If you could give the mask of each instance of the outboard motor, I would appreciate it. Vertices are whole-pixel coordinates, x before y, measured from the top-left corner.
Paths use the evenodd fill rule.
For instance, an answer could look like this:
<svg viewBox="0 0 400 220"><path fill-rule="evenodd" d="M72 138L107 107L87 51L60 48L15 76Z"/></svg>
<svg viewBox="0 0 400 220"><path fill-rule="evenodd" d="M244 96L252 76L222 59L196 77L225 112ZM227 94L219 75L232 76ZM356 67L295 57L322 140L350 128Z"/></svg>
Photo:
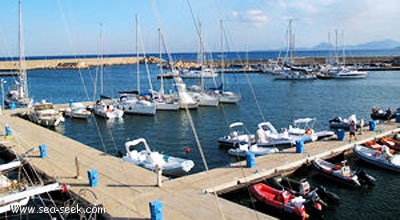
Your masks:
<svg viewBox="0 0 400 220"><path fill-rule="evenodd" d="M376 185L375 184L376 179L373 177L369 175L363 170L358 170L357 173L357 175L362 186L363 185L367 185L368 187Z"/></svg>
<svg viewBox="0 0 400 220"><path fill-rule="evenodd" d="M322 186L317 187L317 191L316 191L321 198L325 201L336 203L339 203L340 201L340 197L335 194L335 193L328 191L325 187L321 185Z"/></svg>

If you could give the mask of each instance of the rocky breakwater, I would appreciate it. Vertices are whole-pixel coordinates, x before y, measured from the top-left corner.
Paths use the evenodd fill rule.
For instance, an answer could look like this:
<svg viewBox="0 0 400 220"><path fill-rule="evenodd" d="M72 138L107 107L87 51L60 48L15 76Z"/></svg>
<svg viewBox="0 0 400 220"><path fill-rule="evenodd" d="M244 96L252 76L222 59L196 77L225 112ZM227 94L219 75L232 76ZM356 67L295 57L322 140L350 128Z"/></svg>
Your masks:
<svg viewBox="0 0 400 220"><path fill-rule="evenodd" d="M150 64L155 63L159 63L163 61L158 58L154 57L108 57L103 59L95 58L78 58L56 59L34 60L26 60L25 63L26 69L77 69L88 68L92 66L96 66L103 65L107 66L112 65L124 65L140 63L146 63ZM9 71L16 70L20 69L20 64L18 60L13 61L0 61L0 71Z"/></svg>

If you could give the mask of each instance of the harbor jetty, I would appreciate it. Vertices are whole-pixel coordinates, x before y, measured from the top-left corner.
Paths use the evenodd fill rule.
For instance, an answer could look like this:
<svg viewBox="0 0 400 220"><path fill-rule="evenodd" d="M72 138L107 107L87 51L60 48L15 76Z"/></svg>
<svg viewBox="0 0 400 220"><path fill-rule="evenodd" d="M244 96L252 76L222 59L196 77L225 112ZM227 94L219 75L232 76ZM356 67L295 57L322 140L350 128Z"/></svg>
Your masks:
<svg viewBox="0 0 400 220"><path fill-rule="evenodd" d="M115 65L123 65L141 63L160 63L160 59L155 57L137 57L128 56L124 57L106 57L101 59L99 58L75 58L53 59L31 60L25 60L26 69L77 69L88 68L94 66L98 66L102 65L106 66ZM11 71L19 69L20 65L18 60L14 60L12 61L0 61L0 71Z"/></svg>
<svg viewBox="0 0 400 220"><path fill-rule="evenodd" d="M73 193L89 203L95 205L100 205L105 208L107 213L101 217L108 219L148 219L152 216L148 204L153 201L158 201L162 203L162 214L164 219L274 219L274 218L230 201L218 197L218 195L240 188L279 174L293 170L310 163L314 158L329 158L348 151L355 145L384 136L392 135L400 131L399 124L392 121L378 125L376 131L365 131L358 136L358 140L350 143L346 141L334 140L319 141L305 145L304 153L297 153L296 148L289 148L279 153L254 158L255 166L251 167L246 166L246 160L226 166L174 179L162 178L162 186L157 186L157 175L152 172L138 166L123 162L118 158L90 147L16 116L17 111L23 111L23 109L5 110L0 119L0 127L10 126L14 136L2 142L3 146L17 154L22 154L33 147L37 147L41 144L47 144L47 158L41 158L38 151L32 152L30 156L26 158L35 168L52 177L63 184L69 184ZM90 170L98 170L98 186L91 186L86 172ZM81 194L81 190L90 190L97 196L89 196ZM79 173L75 163L76 157L79 157Z"/></svg>
<svg viewBox="0 0 400 220"><path fill-rule="evenodd" d="M166 61L153 56L145 57L139 57L128 56L124 57L105 57L101 59L99 58L69 58L57 59L53 58L33 60L26 60L26 69L79 69L102 65L108 66L111 65L123 65L141 63L155 64L162 63L167 67L169 66ZM345 58L341 57L338 58L338 62L346 63L346 65L357 66L366 70L383 70L400 69L400 56L349 56ZM219 60L208 61L204 62L206 66L211 66L217 68L226 68L239 67L244 68L249 66L253 67L262 64L266 64L274 60L270 59L258 59L256 60L246 60L246 63L242 60L226 60L223 67ZM292 58L292 64L302 66L313 66L328 63L329 57L320 56L316 57L311 56L309 57L296 57ZM9 71L18 70L20 65L18 60L14 60L12 61L0 61L0 71ZM194 61L184 61L180 60L172 64L176 67L183 68L197 67L198 63ZM248 69L240 72L244 73L252 73L260 71L253 69ZM276 60L280 63L283 58Z"/></svg>

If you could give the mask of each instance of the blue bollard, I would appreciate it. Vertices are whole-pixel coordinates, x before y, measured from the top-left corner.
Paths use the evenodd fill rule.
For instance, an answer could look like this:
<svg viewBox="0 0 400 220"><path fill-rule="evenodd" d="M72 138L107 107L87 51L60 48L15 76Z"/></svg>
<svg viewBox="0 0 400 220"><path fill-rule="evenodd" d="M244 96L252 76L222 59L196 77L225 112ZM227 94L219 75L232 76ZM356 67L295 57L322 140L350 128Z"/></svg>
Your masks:
<svg viewBox="0 0 400 220"><path fill-rule="evenodd" d="M46 158L47 156L47 146L45 144L41 144L39 147L40 153L40 157L42 158Z"/></svg>
<svg viewBox="0 0 400 220"><path fill-rule="evenodd" d="M344 141L345 139L345 130L343 129L338 129L337 132L337 137L339 141Z"/></svg>
<svg viewBox="0 0 400 220"><path fill-rule="evenodd" d="M399 123L400 123L400 113L396 113L396 117L395 115L396 119L396 122Z"/></svg>
<svg viewBox="0 0 400 220"><path fill-rule="evenodd" d="M12 131L10 126L8 125L6 125L5 128L5 138L11 138L12 136Z"/></svg>
<svg viewBox="0 0 400 220"><path fill-rule="evenodd" d="M15 102L11 102L10 108L12 109L10 110L15 110L16 109L16 105Z"/></svg>
<svg viewBox="0 0 400 220"><path fill-rule="evenodd" d="M372 120L373 121L369 121L369 130L371 131L375 131L376 129L376 121Z"/></svg>
<svg viewBox="0 0 400 220"><path fill-rule="evenodd" d="M251 168L255 167L255 156L254 152L246 152L246 167Z"/></svg>
<svg viewBox="0 0 400 220"><path fill-rule="evenodd" d="M89 184L91 187L95 187L98 186L98 174L97 170L89 170L88 172Z"/></svg>
<svg viewBox="0 0 400 220"><path fill-rule="evenodd" d="M296 153L304 153L304 141L302 140L297 140L296 143Z"/></svg>
<svg viewBox="0 0 400 220"><path fill-rule="evenodd" d="M154 200L149 203L151 216L150 220L162 220L162 209L163 205L160 201Z"/></svg>

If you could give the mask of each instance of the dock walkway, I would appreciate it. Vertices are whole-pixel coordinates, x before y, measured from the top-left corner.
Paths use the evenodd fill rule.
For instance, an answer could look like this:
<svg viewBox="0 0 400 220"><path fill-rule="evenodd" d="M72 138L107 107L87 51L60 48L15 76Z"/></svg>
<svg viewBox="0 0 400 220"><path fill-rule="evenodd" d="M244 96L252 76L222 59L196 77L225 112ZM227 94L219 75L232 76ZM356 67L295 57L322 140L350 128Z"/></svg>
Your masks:
<svg viewBox="0 0 400 220"><path fill-rule="evenodd" d="M272 176L278 172L293 169L309 162L316 157L329 157L352 148L356 144L400 131L398 124L391 122L377 126L379 132L365 131L362 135L358 135L358 141L350 143L341 141L321 141L305 145L305 154L295 153L295 149L291 148L279 153L255 158L255 168L245 168L245 162L240 162L233 165L170 180L164 178L162 187L156 187L157 179L156 174L145 169L123 162L118 158L104 153L45 128L36 125L18 117L11 116L10 112L5 111L0 121L0 125L4 128L7 123L13 131L13 138L4 144L17 154L21 154L41 144L46 144L48 158L39 158L39 150L32 153L27 159L37 169L55 178L61 183L70 184L72 192L79 196L81 189L91 189L97 196L97 202L94 197L87 196L82 198L93 204L100 204L105 207L107 214L106 218L119 219L150 219L149 201L156 200L163 202L163 218L168 219L274 219L274 218L232 202L216 197L212 192L228 191L241 186ZM99 175L99 186L90 188L86 171L93 169L97 170ZM79 155L80 165L80 179L75 178L76 174L75 159Z"/></svg>

